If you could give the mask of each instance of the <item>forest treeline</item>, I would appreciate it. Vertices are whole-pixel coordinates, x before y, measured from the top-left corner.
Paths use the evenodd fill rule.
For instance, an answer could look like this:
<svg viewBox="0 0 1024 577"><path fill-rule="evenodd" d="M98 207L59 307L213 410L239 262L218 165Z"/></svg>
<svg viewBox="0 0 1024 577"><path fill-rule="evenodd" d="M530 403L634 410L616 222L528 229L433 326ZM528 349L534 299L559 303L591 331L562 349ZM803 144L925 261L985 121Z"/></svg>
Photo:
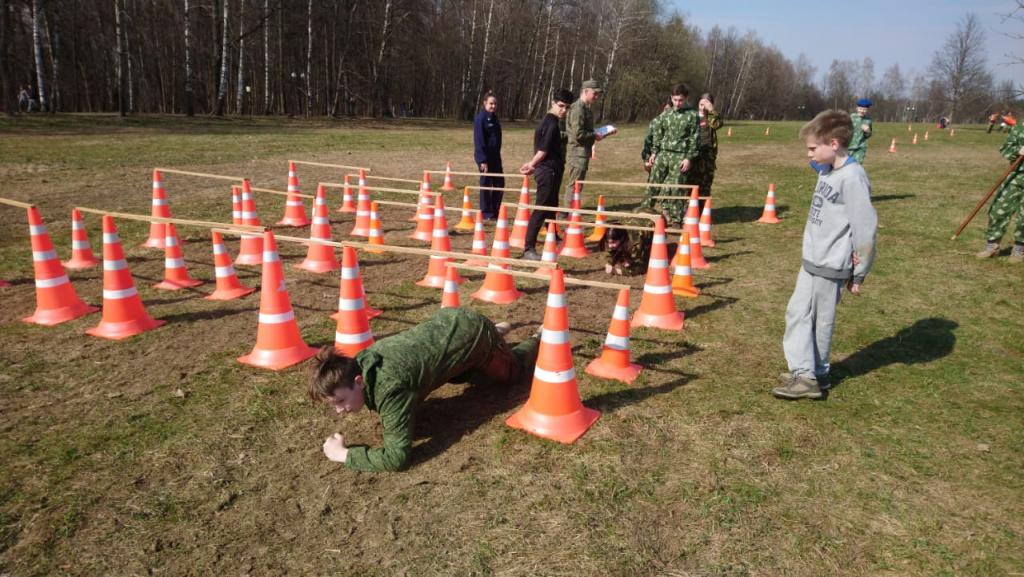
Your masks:
<svg viewBox="0 0 1024 577"><path fill-rule="evenodd" d="M961 122L980 120L992 111L1010 106L1016 93L1011 83L995 84L982 56L979 70L941 70L944 55L956 68L964 55L943 52L962 48L963 43L944 46L930 70L911 77L895 65L877 72L871 59L832 62L828 70L817 70L803 54L791 59L753 33L716 27L704 32L659 0L185 0L2 0L0 49L5 111L18 110L17 94L24 85L40 111L325 116L413 116L469 119L485 91L495 92L504 118L532 118L543 114L553 89L564 87L577 92L583 79L595 78L607 88L595 111L601 121L646 121L660 109L673 82L687 81L692 93L713 92L719 110L727 119L804 119L827 107L849 108L857 97L869 96L876 102L875 117L882 120L929 120L943 114ZM970 13L957 26L955 34L981 33Z"/></svg>

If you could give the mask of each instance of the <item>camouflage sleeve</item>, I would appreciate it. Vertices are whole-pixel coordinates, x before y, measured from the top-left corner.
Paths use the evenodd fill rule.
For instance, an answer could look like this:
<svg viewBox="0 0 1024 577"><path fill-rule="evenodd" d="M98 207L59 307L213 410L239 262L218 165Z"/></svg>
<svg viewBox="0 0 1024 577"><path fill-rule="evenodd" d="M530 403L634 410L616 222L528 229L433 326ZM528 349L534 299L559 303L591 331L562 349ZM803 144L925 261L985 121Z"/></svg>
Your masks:
<svg viewBox="0 0 1024 577"><path fill-rule="evenodd" d="M652 132L653 122L649 125L646 131L643 143L643 147L641 153L641 157L644 162L647 162L653 152L653 134Z"/></svg>
<svg viewBox="0 0 1024 577"><path fill-rule="evenodd" d="M707 118L708 126L714 130L718 130L723 124L721 118L717 112L707 112Z"/></svg>
<svg viewBox="0 0 1024 577"><path fill-rule="evenodd" d="M650 154L655 156L659 153L663 136L663 124L661 121L663 115L659 115L652 120L649 128L649 132L651 140Z"/></svg>
<svg viewBox="0 0 1024 577"><path fill-rule="evenodd" d="M863 132L862 130L863 136L863 140L865 141L871 138L873 134L873 123L872 119L868 118L862 118L862 124L868 124L868 132Z"/></svg>
<svg viewBox="0 0 1024 577"><path fill-rule="evenodd" d="M393 471L404 469L408 465L412 449L414 413L414 395L403 389L392 394L380 402L379 413L383 430L383 448L369 448L365 446L349 446L346 461L346 467L354 470L374 472Z"/></svg>
<svg viewBox="0 0 1024 577"><path fill-rule="evenodd" d="M1000 150L1003 157L1012 162L1016 160L1021 147L1024 146L1024 125L1018 125L1011 130Z"/></svg>
<svg viewBox="0 0 1024 577"><path fill-rule="evenodd" d="M695 159L699 155L700 135L699 119L696 113L692 113L686 120L683 128L684 132L682 143L683 158L691 160Z"/></svg>

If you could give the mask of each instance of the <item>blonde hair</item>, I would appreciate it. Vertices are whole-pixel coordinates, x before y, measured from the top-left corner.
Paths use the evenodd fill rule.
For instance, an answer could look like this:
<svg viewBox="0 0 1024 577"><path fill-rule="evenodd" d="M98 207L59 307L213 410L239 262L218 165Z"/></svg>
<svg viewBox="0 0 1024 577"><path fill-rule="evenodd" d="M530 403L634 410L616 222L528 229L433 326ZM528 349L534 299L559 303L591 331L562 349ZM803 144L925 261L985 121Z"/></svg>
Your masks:
<svg viewBox="0 0 1024 577"><path fill-rule="evenodd" d="M801 140L812 136L818 140L826 143L834 139L844 148L848 147L852 139L853 129L851 118L847 112L838 110L827 110L818 114L801 128L799 134Z"/></svg>

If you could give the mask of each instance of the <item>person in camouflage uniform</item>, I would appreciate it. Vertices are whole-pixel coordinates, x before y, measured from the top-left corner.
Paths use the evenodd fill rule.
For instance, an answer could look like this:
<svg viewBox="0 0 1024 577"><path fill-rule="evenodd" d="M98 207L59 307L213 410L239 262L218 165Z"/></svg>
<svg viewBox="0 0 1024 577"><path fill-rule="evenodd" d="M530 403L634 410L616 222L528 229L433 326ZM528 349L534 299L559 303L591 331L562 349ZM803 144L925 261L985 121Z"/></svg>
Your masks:
<svg viewBox="0 0 1024 577"><path fill-rule="evenodd" d="M477 312L462 308L442 308L426 321L402 333L380 340L350 358L341 356L329 345L317 356L317 365L310 383L309 394L314 401L325 401L339 413L356 412L365 407L379 414L383 430L383 447L346 446L339 432L327 438L323 445L324 454L329 460L345 463L349 469L374 472L399 470L407 466L411 456L415 416L420 404L430 393L446 383L467 383L494 388L528 386L532 378L539 344L537 334L512 347L505 343L503 334L508 331L508 324L496 325Z"/></svg>
<svg viewBox="0 0 1024 577"><path fill-rule="evenodd" d="M717 131L722 125L722 121L714 109L713 94L706 93L701 96L698 105L698 113L700 134L699 139L699 151L693 170L692 183L700 186L700 197L711 196L713 182L715 177L718 147ZM702 212L705 200L699 200L699 208Z"/></svg>
<svg viewBox="0 0 1024 577"><path fill-rule="evenodd" d="M582 85L579 97L571 106L565 118L565 131L567 139L566 161L568 165L565 194L565 201L563 205L567 207L571 205L575 183L580 180L585 181L594 142L600 139L595 132L592 104L596 102L602 90L599 84L594 80L587 80Z"/></svg>
<svg viewBox="0 0 1024 577"><path fill-rule="evenodd" d="M868 115L873 102L865 97L857 101L856 113L850 115L854 129L851 141L848 150L848 154L855 159L858 163L863 164L867 149L867 140L872 136L872 120Z"/></svg>
<svg viewBox="0 0 1024 577"><path fill-rule="evenodd" d="M1014 214L1017 214L1017 225L1014 232L1014 243L1009 260L1016 263L1024 263L1024 162L1006 178L995 195L989 210L989 218L986 233L987 242L985 248L976 255L980 258L989 258L999 253L999 243L1005 233ZM1012 128L1000 151L1003 157L1015 163L1019 157L1024 155L1024 125L1019 125Z"/></svg>
<svg viewBox="0 0 1024 577"><path fill-rule="evenodd" d="M699 128L697 112L687 103L688 89L685 84L678 84L672 87L672 108L663 112L651 124L651 156L654 160L648 182L660 184L691 184L693 165L697 157L699 148ZM647 192L641 206L651 208L657 206L652 196L680 196L681 200L661 201L660 206L670 225L677 226L682 223L685 209L683 189L671 189L650 187Z"/></svg>

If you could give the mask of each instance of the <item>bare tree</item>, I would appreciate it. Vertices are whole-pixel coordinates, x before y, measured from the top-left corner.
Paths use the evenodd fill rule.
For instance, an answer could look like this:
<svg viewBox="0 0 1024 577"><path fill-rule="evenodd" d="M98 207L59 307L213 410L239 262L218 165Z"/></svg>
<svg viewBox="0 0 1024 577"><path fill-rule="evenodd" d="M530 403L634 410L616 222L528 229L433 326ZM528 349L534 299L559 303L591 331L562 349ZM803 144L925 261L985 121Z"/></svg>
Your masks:
<svg viewBox="0 0 1024 577"><path fill-rule="evenodd" d="M481 64L479 74L475 101L479 101L482 97L483 93L483 86L486 69L487 58L490 34L494 7L494 0L490 0L487 19L485 26L485 30L483 46L481 52Z"/></svg>
<svg viewBox="0 0 1024 577"><path fill-rule="evenodd" d="M229 61L230 56L229 47L229 0L223 0L223 6L221 50L220 72L219 76L215 115L220 116L224 115L227 102Z"/></svg>
<svg viewBox="0 0 1024 577"><path fill-rule="evenodd" d="M194 94L193 90L194 74L192 59L191 34L191 11L190 0L184 0L184 48L185 70L184 87L185 85L184 106L185 112L188 117L194 116Z"/></svg>
<svg viewBox="0 0 1024 577"><path fill-rule="evenodd" d="M243 113L245 90L245 77L244 73L245 67L245 33L239 35L238 46L238 64L236 94L236 103L235 110L238 115ZM245 31L245 12L246 0L241 0L239 10L239 31Z"/></svg>
<svg viewBox="0 0 1024 577"><path fill-rule="evenodd" d="M956 118L965 98L971 98L973 94L991 85L991 76L986 69L984 35L979 18L973 13L967 13L957 25L955 30L946 40L942 48L935 52L930 70L931 77L942 86L942 95L949 107L948 114L951 122Z"/></svg>
<svg viewBox="0 0 1024 577"><path fill-rule="evenodd" d="M42 10L40 0L33 0L32 5L32 24L33 50L36 72L39 105L41 111L47 110L47 95L44 64L42 38Z"/></svg>
<svg viewBox="0 0 1024 577"><path fill-rule="evenodd" d="M128 111L128 87L127 60L127 52L124 45L124 19L123 4L122 0L114 0L115 14L115 24L117 65L118 91L118 108L120 116L126 116Z"/></svg>

